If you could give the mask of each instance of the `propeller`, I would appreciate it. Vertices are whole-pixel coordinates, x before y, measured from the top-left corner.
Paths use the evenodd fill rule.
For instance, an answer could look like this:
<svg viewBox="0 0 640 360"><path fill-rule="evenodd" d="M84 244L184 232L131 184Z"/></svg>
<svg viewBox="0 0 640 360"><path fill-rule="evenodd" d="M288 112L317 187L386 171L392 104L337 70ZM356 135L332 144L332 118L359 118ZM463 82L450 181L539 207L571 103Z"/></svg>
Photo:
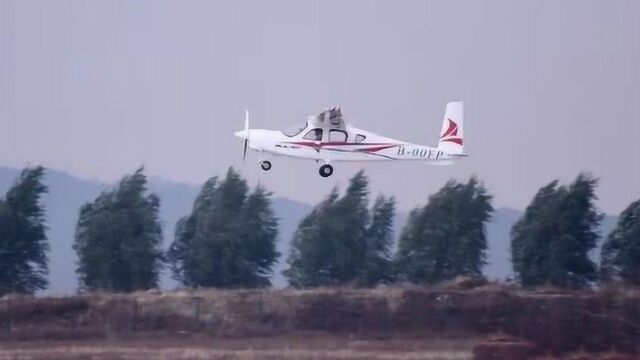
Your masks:
<svg viewBox="0 0 640 360"><path fill-rule="evenodd" d="M250 111L246 110L245 115L244 128L246 136L244 140L243 149L243 163L245 160L248 146L249 138L249 131L250 133L249 126L249 112Z"/></svg>

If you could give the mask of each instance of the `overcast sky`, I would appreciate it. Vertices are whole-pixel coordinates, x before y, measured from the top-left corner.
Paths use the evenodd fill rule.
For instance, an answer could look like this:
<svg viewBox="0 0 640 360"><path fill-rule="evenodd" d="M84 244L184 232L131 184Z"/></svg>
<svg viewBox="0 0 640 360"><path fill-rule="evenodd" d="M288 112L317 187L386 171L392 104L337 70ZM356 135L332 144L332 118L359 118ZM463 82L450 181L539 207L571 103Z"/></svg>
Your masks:
<svg viewBox="0 0 640 360"><path fill-rule="evenodd" d="M278 195L309 203L320 200L336 183L344 187L349 177L364 166L371 179L373 191L396 195L403 210L421 204L449 178L465 180L476 173L495 196L496 205L524 208L539 187L555 178L570 182L582 169L602 178L598 192L601 210L617 214L640 193L640 1L300 1L24 1L0 0L0 166L20 166L39 163L83 177L112 181L143 163L150 175L176 181L198 183L235 165L252 183L261 182ZM317 175L317 163L277 158L269 174L259 170L256 154L250 154L245 165L241 160L241 141L232 134L243 126L243 109L250 109L252 128L283 128L329 106L341 105L346 119L364 129L408 141L435 145L446 101L465 100L465 141L470 157L453 166L441 167L412 163L338 164L333 177L324 180Z"/></svg>

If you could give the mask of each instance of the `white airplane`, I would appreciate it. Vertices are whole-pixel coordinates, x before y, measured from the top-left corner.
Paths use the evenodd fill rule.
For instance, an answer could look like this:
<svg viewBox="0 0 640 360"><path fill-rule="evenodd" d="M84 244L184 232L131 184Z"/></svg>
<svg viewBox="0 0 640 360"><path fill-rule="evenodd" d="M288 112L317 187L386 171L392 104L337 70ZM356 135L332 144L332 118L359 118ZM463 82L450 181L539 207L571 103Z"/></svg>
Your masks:
<svg viewBox="0 0 640 360"><path fill-rule="evenodd" d="M245 115L245 128L234 135L244 140L243 159L244 161L248 147L261 153L260 167L267 172L273 167L268 155L286 156L309 159L324 163L319 169L320 176L329 178L333 173L332 162L345 161L359 162L364 161L399 160L417 160L436 165L448 165L455 159L467 156L464 150L463 125L463 102L448 102L446 108L438 144L434 147L415 144L378 135L349 125L343 118L340 108L328 109L316 116L310 116L305 123L283 131L260 129L250 129L248 110Z"/></svg>

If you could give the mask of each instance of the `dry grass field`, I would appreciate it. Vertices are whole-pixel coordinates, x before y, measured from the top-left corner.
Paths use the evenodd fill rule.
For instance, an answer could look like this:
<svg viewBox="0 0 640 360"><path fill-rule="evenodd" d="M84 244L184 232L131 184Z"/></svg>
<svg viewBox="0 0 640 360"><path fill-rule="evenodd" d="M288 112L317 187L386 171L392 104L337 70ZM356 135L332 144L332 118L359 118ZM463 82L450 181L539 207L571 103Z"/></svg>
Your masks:
<svg viewBox="0 0 640 360"><path fill-rule="evenodd" d="M63 359L80 360L90 359L101 360L175 359L179 360L212 359L235 359L239 360L260 359L334 359L349 360L353 359L406 360L460 360L472 358L472 349L476 342L472 339L436 340L420 339L352 340L339 336L311 334L307 336L292 335L263 338L231 339L219 339L207 337L186 338L172 337L152 339L102 341L35 341L5 342L0 347L0 359L41 360Z"/></svg>
<svg viewBox="0 0 640 360"><path fill-rule="evenodd" d="M0 359L342 359L490 359L559 358L575 352L580 359L635 359L640 352L640 291L631 289L606 289L598 291L561 291L553 289L524 290L489 284L471 289L444 287L430 288L418 287L377 289L253 290L187 290L171 292L142 292L130 294L89 294L60 298L27 298L11 295L0 299Z"/></svg>

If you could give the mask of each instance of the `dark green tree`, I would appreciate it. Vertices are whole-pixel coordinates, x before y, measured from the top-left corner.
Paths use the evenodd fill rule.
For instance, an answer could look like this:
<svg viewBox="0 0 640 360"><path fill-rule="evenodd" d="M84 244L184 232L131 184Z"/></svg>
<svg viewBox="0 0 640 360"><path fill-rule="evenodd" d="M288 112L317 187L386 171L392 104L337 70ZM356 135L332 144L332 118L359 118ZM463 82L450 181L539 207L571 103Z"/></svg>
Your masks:
<svg viewBox="0 0 640 360"><path fill-rule="evenodd" d="M293 287L307 287L333 284L338 283L336 279L333 262L334 255L336 251L333 244L337 233L333 225L336 218L332 212L339 197L337 190L333 189L327 198L315 207L310 214L303 218L295 231L291 244L291 251L287 261L290 267L283 272Z"/></svg>
<svg viewBox="0 0 640 360"><path fill-rule="evenodd" d="M556 213L555 209L562 196L558 193L564 189L558 189L558 181L554 180L539 190L522 216L514 225L511 230L511 255L514 271L519 282L524 286L539 285L545 283L547 276L546 271L552 236L555 231L554 224Z"/></svg>
<svg viewBox="0 0 640 360"><path fill-rule="evenodd" d="M277 224L271 205L270 193L260 186L256 187L250 194L245 180L230 167L225 179L221 183L214 177L207 181L195 201L192 213L179 221L176 227L175 238L167 254L175 278L188 287L219 287L224 288L268 286L272 267L279 255L276 250Z"/></svg>
<svg viewBox="0 0 640 360"><path fill-rule="evenodd" d="M605 281L625 281L635 285L640 286L640 199L629 205L621 214L616 227L608 236L603 246L601 256L601 278Z"/></svg>
<svg viewBox="0 0 640 360"><path fill-rule="evenodd" d="M394 200L381 197L377 200L371 215L368 206L368 179L361 170L351 179L345 195L340 198L336 189L307 216L302 220L292 240L292 247L288 262L290 266L284 273L294 287L306 287L343 284L351 282L369 286L389 279L388 260L392 238L391 226L394 210Z"/></svg>
<svg viewBox="0 0 640 360"><path fill-rule="evenodd" d="M465 184L451 180L440 190L431 196L426 206L412 211L400 237L398 253L396 255L396 270L399 278L417 283L433 283L454 278L459 275L478 276L482 274L482 267L485 263L487 244L484 224L490 219L493 209L491 202L492 197L488 194L484 186L473 177Z"/></svg>
<svg viewBox="0 0 640 360"><path fill-rule="evenodd" d="M395 199L382 196L377 196L371 212L371 223L368 228L366 234L366 248L363 268L359 277L359 284L366 286L371 286L381 283L390 282L392 273L392 257L391 250L393 243L393 219L395 215Z"/></svg>
<svg viewBox="0 0 640 360"><path fill-rule="evenodd" d="M363 268L365 259L367 227L369 223L368 200L368 181L363 171L359 171L351 180L344 196L336 201L332 214L333 236L326 240L332 243L334 251L332 255L332 273L335 280L338 284L346 283L356 279Z"/></svg>
<svg viewBox="0 0 640 360"><path fill-rule="evenodd" d="M167 254L167 258L172 270L174 278L186 286L193 287L197 286L203 282L206 276L204 265L207 261L206 257L202 255L204 249L200 249L206 244L202 241L194 242L198 225L199 215L210 209L213 199L217 184L217 178L213 177L206 181L194 203L191 215L181 218L177 223L175 228L174 241L171 245ZM202 231L202 224L200 228Z"/></svg>
<svg viewBox="0 0 640 360"><path fill-rule="evenodd" d="M32 294L38 290L46 289L47 284L46 275L48 274L47 253L49 247L46 235L45 216L45 210L41 202L42 195L48 191L42 180L45 170L42 166L31 168L27 168L22 171L14 185L8 191L4 199L0 199L0 296L12 292Z"/></svg>
<svg viewBox="0 0 640 360"><path fill-rule="evenodd" d="M271 206L270 194L263 186L258 186L246 199L240 213L238 227L238 237L240 245L239 251L242 256L238 269L236 282L245 286L261 286L270 285L269 277L273 274L271 269L280 255L276 250L276 240L278 232L278 223Z"/></svg>
<svg viewBox="0 0 640 360"><path fill-rule="evenodd" d="M547 284L562 287L583 287L596 279L597 267L589 257L589 252L596 247L598 238L598 226L602 216L595 208L595 188L598 180L586 174L580 174L570 186L558 186L558 182L554 181L540 189L527 209L524 215L514 226L511 233L512 242L511 247L513 264L518 280L525 286L530 286Z"/></svg>
<svg viewBox="0 0 640 360"><path fill-rule="evenodd" d="M147 194L147 179L141 167L135 173L125 176L113 190L105 191L92 202L81 207L73 248L79 257L77 272L79 274L80 286L82 290L104 290L125 292L156 287L163 262L162 241L162 232L158 216L160 204L159 198L153 194Z"/></svg>

